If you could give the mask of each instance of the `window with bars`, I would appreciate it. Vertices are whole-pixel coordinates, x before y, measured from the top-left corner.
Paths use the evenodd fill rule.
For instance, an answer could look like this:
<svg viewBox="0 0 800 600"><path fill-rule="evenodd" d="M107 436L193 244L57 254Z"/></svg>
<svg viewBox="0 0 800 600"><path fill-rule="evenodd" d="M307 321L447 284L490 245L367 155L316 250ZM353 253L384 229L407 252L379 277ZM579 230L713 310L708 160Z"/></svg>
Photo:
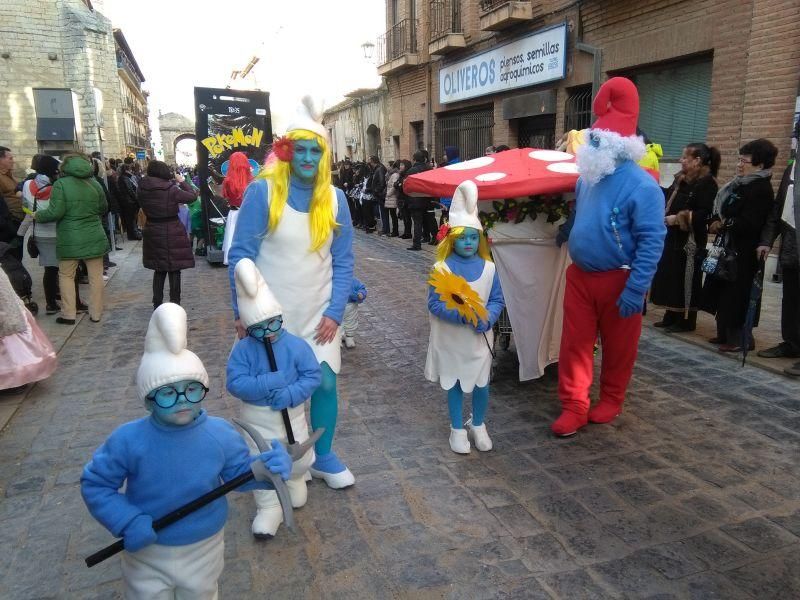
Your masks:
<svg viewBox="0 0 800 600"><path fill-rule="evenodd" d="M555 129L555 115L540 115L536 116L519 119L517 126L517 132L518 148L524 148L551 149L554 147Z"/></svg>
<svg viewBox="0 0 800 600"><path fill-rule="evenodd" d="M568 95L565 104L565 131L578 130L586 129L591 126L592 118L592 85L586 85L568 90Z"/></svg>
<svg viewBox="0 0 800 600"><path fill-rule="evenodd" d="M444 114L437 116L435 129L436 139L437 160L442 160L445 146L455 146L459 149L462 160L467 160L484 155L485 148L492 144L493 136L494 115L493 106L483 108Z"/></svg>

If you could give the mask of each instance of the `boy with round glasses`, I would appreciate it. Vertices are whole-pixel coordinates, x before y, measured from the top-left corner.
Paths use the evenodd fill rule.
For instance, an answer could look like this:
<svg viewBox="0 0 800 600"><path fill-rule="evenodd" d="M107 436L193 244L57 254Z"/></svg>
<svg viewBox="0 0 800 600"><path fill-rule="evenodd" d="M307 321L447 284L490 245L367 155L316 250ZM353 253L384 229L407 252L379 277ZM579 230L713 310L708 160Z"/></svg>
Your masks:
<svg viewBox="0 0 800 600"><path fill-rule="evenodd" d="M288 434L281 412L287 409L293 435L298 444L309 438L304 404L320 384L322 376L319 362L307 342L283 329L283 311L252 260L243 257L236 265L234 272L239 318L248 335L235 343L227 364L227 390L242 401L240 418L253 426L267 439L277 438L286 443ZM255 490L254 495L257 511L252 524L252 534L258 539L272 539L283 520L283 515L276 493L271 490ZM310 450L293 464L292 472L287 484L294 509L302 507L307 501L307 481L310 477L309 470L315 459L314 451ZM271 346L275 359L276 372L271 368L267 347Z"/></svg>
<svg viewBox="0 0 800 600"><path fill-rule="evenodd" d="M136 377L137 392L151 416L121 425L95 452L91 461L85 466L81 480L81 492L90 513L115 536L123 538L125 550L121 558L126 599L146 599L167 597L207 599L217 598L217 581L223 569L224 527L227 516L227 501L222 497L156 533L153 521L250 470L252 462L262 461L269 470L287 480L291 469L291 460L285 449L274 439L270 451L252 457L245 442L233 426L223 419L209 416L201 405L208 391L208 375L201 360L186 345L187 321L184 309L169 302L158 307L152 315L145 340L145 349ZM253 481L240 487L239 491L268 487L269 483Z"/></svg>

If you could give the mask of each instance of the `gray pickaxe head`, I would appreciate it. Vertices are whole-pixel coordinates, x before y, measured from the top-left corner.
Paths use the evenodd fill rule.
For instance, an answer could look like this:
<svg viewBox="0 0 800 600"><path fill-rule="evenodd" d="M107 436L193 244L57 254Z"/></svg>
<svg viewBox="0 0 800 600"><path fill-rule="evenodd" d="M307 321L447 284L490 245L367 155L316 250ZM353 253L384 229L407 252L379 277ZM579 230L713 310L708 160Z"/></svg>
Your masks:
<svg viewBox="0 0 800 600"><path fill-rule="evenodd" d="M295 523L293 516L293 509L290 495L286 483L280 476L269 471L260 460L255 460L251 467L257 481L271 481L279 500L283 513L284 521L286 525L292 533L296 533ZM263 437L252 425L234 418L235 423L246 432L253 441L261 453L271 450L271 445ZM294 463L296 459L292 457Z"/></svg>

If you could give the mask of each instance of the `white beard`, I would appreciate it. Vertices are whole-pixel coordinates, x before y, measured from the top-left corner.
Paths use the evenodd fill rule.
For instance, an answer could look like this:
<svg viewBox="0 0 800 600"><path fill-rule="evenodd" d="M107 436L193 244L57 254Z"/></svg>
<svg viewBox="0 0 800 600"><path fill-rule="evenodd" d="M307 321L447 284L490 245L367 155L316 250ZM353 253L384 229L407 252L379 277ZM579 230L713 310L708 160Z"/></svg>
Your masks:
<svg viewBox="0 0 800 600"><path fill-rule="evenodd" d="M593 146L590 141L578 148L576 160L578 171L582 179L590 185L595 184L615 171L619 164L627 160L639 161L645 154L645 146L641 137L637 136L623 137L616 133L604 130L591 130L590 135L599 138L599 147Z"/></svg>

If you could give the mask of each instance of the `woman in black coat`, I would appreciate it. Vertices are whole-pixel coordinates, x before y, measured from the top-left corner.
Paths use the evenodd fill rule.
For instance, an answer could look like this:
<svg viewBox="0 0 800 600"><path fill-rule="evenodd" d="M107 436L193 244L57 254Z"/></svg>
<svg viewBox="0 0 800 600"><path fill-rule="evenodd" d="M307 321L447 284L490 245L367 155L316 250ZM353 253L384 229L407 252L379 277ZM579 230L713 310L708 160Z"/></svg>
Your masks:
<svg viewBox="0 0 800 600"><path fill-rule="evenodd" d="M147 170L147 176L142 179L138 187L137 199L147 219L143 234L143 266L154 271L153 280L153 305L156 309L163 301L165 278L169 275L170 293L170 302L180 304L181 284L181 270L194 267L194 258L188 234L178 217L179 205L189 203L195 200L197 194L179 174L174 180L167 164L161 161L150 161Z"/></svg>
<svg viewBox="0 0 800 600"><path fill-rule="evenodd" d="M772 207L774 195L771 183L771 169L777 155L777 148L765 138L749 142L740 148L736 177L719 191L715 200L714 213L709 230L712 234L729 236L728 248L736 252L736 276L734 281L726 281L713 275L707 275L703 290L702 309L717 316L717 336L710 341L720 344L719 350L723 352L738 352L742 350L742 329L748 308L751 287L758 268L756 249L759 244L760 233ZM751 334L747 343L751 350L755 345ZM759 306L756 310L754 326L758 323Z"/></svg>
<svg viewBox="0 0 800 600"><path fill-rule="evenodd" d="M701 295L702 279L701 265L707 241L707 229L718 188L716 178L721 160L719 150L702 143L694 143L686 146L680 160L681 170L666 193L667 200L665 221L667 230L662 256L651 289L651 302L667 309L661 321L653 324L657 327L664 327L667 332L693 331L696 327L696 318ZM688 291L686 282L691 282ZM691 263L686 259L692 255Z"/></svg>

